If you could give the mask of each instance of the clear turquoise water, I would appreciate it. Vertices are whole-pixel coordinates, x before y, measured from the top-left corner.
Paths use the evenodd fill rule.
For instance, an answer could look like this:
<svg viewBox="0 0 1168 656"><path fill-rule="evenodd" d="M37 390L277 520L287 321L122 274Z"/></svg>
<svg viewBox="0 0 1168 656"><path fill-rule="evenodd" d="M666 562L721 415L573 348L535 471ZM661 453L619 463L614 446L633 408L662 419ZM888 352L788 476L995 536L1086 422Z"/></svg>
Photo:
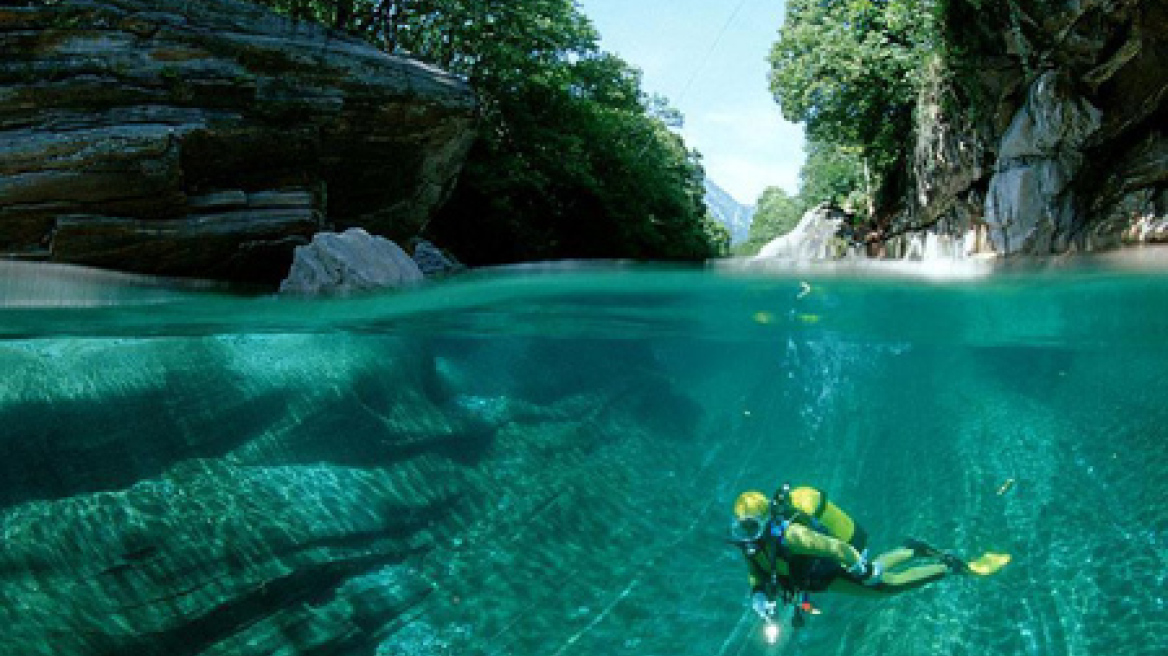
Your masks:
<svg viewBox="0 0 1168 656"><path fill-rule="evenodd" d="M637 268L482 273L409 291L345 299L300 301L104 278L31 280L10 274L0 285L0 444L7 456L0 468L0 621L13 629L2 653L148 653L153 635L175 642L158 653L275 653L230 636L261 635L289 653L563 655L602 654L903 654L1150 655L1168 653L1168 288L1168 274L1106 266L1082 266L946 281L811 271L773 275ZM816 598L824 613L770 648L746 607L745 571L739 555L722 542L730 502L745 487L771 488L784 481L819 486L867 529L877 550L914 536L971 556L987 550L1010 552L1015 560L995 578L953 579L888 600ZM232 571L252 582L276 543L307 545L331 559L388 517L403 519L376 549L422 555L358 570L320 599L277 593L255 596L246 620L218 622L213 597L158 602L220 554L241 554ZM337 617L350 619L345 640L315 641ZM357 608L366 599L401 600L401 613ZM283 612L312 631L271 630ZM181 633L177 617L210 618Z"/></svg>

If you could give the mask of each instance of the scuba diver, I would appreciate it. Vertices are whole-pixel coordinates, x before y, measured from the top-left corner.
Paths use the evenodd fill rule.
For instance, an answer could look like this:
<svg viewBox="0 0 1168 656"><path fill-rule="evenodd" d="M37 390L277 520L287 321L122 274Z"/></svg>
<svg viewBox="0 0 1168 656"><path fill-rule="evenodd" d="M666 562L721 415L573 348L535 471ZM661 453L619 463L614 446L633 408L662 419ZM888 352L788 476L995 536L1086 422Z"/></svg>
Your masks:
<svg viewBox="0 0 1168 656"><path fill-rule="evenodd" d="M752 608L767 624L770 635L777 604L795 606L792 622L796 628L803 624L802 612L818 612L810 605L809 593L826 591L846 594L875 596L895 594L918 588L951 575L975 574L986 575L998 572L1009 560L1009 555L989 553L968 563L953 555L941 552L918 540L907 540L903 546L869 559L867 555L867 533L819 490L811 487L792 487L786 483L769 499L761 492L753 490L742 493L735 501L730 540L741 548L748 564ZM914 565L913 559L929 559Z"/></svg>

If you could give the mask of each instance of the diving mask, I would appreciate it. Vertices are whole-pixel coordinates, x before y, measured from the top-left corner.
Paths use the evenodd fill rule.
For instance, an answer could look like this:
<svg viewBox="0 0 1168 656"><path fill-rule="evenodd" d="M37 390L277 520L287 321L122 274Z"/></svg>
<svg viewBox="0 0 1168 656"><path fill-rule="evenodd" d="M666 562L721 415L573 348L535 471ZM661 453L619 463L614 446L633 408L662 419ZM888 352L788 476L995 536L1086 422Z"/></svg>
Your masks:
<svg viewBox="0 0 1168 656"><path fill-rule="evenodd" d="M730 532L731 539L735 542L743 543L756 542L762 538L766 528L767 520L763 518L749 516L740 519L736 518L731 521Z"/></svg>

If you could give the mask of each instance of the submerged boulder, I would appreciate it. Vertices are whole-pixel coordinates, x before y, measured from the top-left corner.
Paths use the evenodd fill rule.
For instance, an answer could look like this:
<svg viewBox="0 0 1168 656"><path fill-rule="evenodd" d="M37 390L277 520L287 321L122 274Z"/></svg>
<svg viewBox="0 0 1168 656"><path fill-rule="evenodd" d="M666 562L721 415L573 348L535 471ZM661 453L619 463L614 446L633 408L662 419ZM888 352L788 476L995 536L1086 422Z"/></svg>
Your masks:
<svg viewBox="0 0 1168 656"><path fill-rule="evenodd" d="M0 10L0 255L91 265L155 274L277 281L287 272L293 249L324 227L359 227L400 240L415 234L453 187L473 135L474 95L463 80L415 61L387 55L356 39L310 23L289 21L253 4L231 0L62 0Z"/></svg>

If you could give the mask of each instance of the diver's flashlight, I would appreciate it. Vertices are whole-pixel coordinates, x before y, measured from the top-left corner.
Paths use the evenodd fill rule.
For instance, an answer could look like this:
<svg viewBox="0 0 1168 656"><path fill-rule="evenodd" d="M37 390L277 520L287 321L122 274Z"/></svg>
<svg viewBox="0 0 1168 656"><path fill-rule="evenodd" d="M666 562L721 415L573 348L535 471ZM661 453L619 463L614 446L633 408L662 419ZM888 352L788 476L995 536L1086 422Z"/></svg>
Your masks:
<svg viewBox="0 0 1168 656"><path fill-rule="evenodd" d="M777 642L780 634L780 626L776 623L768 622L764 630L765 637L767 644L772 645Z"/></svg>

